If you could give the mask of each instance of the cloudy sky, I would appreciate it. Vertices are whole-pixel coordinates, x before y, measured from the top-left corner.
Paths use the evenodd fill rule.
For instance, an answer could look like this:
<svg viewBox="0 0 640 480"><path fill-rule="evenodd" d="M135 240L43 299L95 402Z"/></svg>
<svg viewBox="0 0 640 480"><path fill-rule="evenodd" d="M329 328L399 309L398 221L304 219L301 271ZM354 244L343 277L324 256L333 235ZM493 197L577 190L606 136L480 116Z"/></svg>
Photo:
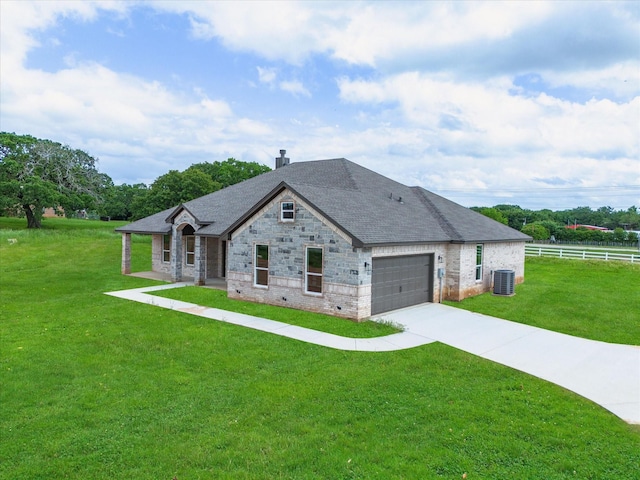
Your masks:
<svg viewBox="0 0 640 480"><path fill-rule="evenodd" d="M117 183L148 183L172 169L182 170L194 163L233 158L272 165L280 149L285 149L292 162L343 157L408 185L419 185L467 206L490 206L502 203L518 204L524 208L560 210L580 206L624 208L640 204L640 2L405 2L129 1L19 1L1 0L0 130L55 140L84 150L99 160L99 168Z"/></svg>

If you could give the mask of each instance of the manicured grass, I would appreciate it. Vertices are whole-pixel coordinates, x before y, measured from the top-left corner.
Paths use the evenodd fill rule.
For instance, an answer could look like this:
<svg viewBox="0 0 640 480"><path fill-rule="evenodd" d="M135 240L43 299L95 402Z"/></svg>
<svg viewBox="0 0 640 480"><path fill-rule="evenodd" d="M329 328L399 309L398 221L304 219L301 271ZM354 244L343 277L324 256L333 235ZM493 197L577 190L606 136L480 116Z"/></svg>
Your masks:
<svg viewBox="0 0 640 480"><path fill-rule="evenodd" d="M640 345L640 265L632 263L595 260L580 260L528 257L526 261L525 282L515 287L516 295L512 297L499 297L490 293L466 299L462 302L448 302L449 305L584 338L616 343Z"/></svg>
<svg viewBox="0 0 640 480"><path fill-rule="evenodd" d="M614 479L633 478L640 462L640 429L626 424L602 408L555 385L440 344L389 353L342 352L199 317L107 296L101 292L148 285L154 282L120 275L120 237L107 228L35 231L1 229L7 224L0 218L0 478L145 479L383 479L478 478L564 479L569 478ZM148 269L149 238L133 237L134 258L145 256L135 269Z"/></svg>
<svg viewBox="0 0 640 480"><path fill-rule="evenodd" d="M183 288L152 292L150 294L197 304L269 319L351 338L370 338L397 333L402 330L392 325L370 321L359 323L327 315L237 300L227 298L226 292L203 287L183 287Z"/></svg>

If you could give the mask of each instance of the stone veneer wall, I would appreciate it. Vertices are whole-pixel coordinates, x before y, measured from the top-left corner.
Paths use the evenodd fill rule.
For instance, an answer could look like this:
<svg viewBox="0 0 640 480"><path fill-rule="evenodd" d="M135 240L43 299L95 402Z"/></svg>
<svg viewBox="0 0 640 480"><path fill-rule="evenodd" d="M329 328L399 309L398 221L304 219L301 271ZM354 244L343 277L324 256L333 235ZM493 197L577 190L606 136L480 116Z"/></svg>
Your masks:
<svg viewBox="0 0 640 480"><path fill-rule="evenodd" d="M152 235L152 271L170 275L171 273L171 262L163 262L162 257L162 248L163 244L162 239L163 235ZM192 266L185 265L185 253L183 249L181 254L182 268L182 275L188 277L193 277L195 268ZM172 258L174 254L172 250L171 254Z"/></svg>
<svg viewBox="0 0 640 480"><path fill-rule="evenodd" d="M162 239L163 235L157 235L155 233L152 237L152 271L170 275L171 273L171 262L163 262L162 257L162 248L163 244ZM185 253L183 249L181 254L182 270L182 275L188 277L194 277L195 266L189 266L185 264ZM173 259L174 253L172 250L171 255Z"/></svg>
<svg viewBox="0 0 640 480"><path fill-rule="evenodd" d="M203 241L206 241L206 259L207 265L206 274L206 278L215 278L224 276L224 272L221 271L222 255L222 250L220 246L221 241L217 238L203 238Z"/></svg>
<svg viewBox="0 0 640 480"><path fill-rule="evenodd" d="M224 276L221 266L222 262L222 252L221 241L216 238L203 238L202 241L206 241L206 255L207 269L206 278L214 278ZM152 237L152 271L170 275L171 271L171 266L170 262L162 262L162 235L153 234ZM185 265L184 262L184 251L183 254L183 274L187 276L192 276L194 272L194 267Z"/></svg>
<svg viewBox="0 0 640 480"><path fill-rule="evenodd" d="M170 262L163 262L162 259L163 235L154 234L152 237L152 271L170 275L171 271L171 267Z"/></svg>
<svg viewBox="0 0 640 480"><path fill-rule="evenodd" d="M290 192L285 192L272 201L245 223L243 227L236 231L228 245L227 267L228 271L227 288L229 297L319 312L358 320L370 317L371 297L371 271L365 267L365 262L371 263L370 250L354 248L347 236ZM306 246L323 247L323 291L322 296L304 293L305 250ZM256 244L269 244L269 284L267 288L253 286L254 248ZM296 210L294 222L280 222L280 201L294 200Z"/></svg>

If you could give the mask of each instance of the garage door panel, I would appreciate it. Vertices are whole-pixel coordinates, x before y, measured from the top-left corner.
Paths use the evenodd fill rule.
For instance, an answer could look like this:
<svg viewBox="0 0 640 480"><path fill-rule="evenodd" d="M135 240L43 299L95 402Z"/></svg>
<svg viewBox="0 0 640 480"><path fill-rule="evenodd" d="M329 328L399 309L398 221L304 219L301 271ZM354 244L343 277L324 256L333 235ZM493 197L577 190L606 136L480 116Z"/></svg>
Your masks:
<svg viewBox="0 0 640 480"><path fill-rule="evenodd" d="M433 268L432 255L419 255L417 256L386 257L374 258L372 262L372 314L393 310L420 303L431 301L433 289Z"/></svg>

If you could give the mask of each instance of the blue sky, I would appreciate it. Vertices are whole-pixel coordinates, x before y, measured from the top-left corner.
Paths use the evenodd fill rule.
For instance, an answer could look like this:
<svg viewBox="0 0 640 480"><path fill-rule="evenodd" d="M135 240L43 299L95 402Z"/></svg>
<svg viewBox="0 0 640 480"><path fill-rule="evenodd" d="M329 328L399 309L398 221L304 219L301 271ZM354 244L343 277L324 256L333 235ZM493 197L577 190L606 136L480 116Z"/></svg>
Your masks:
<svg viewBox="0 0 640 480"><path fill-rule="evenodd" d="M194 163L234 158L271 165L284 147L292 162L343 157L409 185L419 185L467 206L509 203L532 209L565 209L580 206L624 208L640 205L640 2L256 2L20 1L2 0L0 7L1 34L0 97L0 129L54 140L82 149L99 159L99 169L118 183L148 183L172 169L182 170Z"/></svg>

